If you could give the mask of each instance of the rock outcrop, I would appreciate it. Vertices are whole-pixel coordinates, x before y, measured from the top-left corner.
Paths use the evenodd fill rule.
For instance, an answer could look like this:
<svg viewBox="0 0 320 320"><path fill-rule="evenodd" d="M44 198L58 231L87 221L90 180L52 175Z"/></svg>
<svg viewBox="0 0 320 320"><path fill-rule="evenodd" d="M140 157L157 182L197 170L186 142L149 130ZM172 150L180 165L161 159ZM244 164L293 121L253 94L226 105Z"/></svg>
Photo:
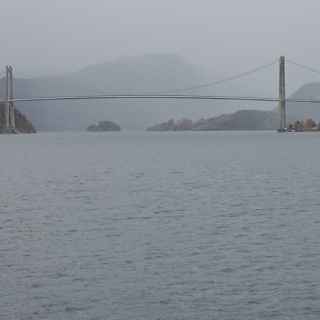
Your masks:
<svg viewBox="0 0 320 320"><path fill-rule="evenodd" d="M15 112L15 118L16 128L17 132L22 133L36 133L36 130L32 124L26 117L26 116L16 109ZM0 104L0 133L4 133L5 131L5 113L4 115L5 106L4 104Z"/></svg>

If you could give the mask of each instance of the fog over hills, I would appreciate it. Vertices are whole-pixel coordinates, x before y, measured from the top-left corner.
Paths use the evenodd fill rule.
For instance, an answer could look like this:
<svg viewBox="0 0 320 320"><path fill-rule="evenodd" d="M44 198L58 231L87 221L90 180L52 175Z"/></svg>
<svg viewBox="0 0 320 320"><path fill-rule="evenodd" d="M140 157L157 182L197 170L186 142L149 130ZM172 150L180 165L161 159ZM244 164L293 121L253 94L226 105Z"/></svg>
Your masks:
<svg viewBox="0 0 320 320"><path fill-rule="evenodd" d="M167 92L206 81L210 77L204 70L189 63L179 56L171 54L150 54L133 57L124 57L111 62L89 66L77 72L60 76L29 79L16 79L16 97L88 95L115 93L160 93ZM91 101L36 102L19 104L21 109L32 121L39 130L82 130L95 121L104 120L112 120L118 122L123 128L132 129L142 129L157 121L165 120L169 117L178 117L182 116L199 117L212 114L212 103L204 102L199 104L188 101L134 101L125 100L121 101L103 100Z"/></svg>
<svg viewBox="0 0 320 320"><path fill-rule="evenodd" d="M207 76L201 69L190 64L177 55L165 54L157 54L132 57L121 58L111 62L89 66L79 71L61 76L30 79L16 79L16 97L54 96L87 95L117 93L160 93L206 81ZM113 101L109 100L99 101L91 100L89 101L48 102L24 103L21 108L40 130L56 130L83 129L93 122L103 119L117 121L122 127L131 129L142 128L154 122L168 117L181 115L196 116L197 113L193 103L177 101ZM206 111L207 106L203 104L202 109Z"/></svg>
<svg viewBox="0 0 320 320"><path fill-rule="evenodd" d="M132 57L123 57L111 62L87 66L79 71L59 76L15 80L15 97L61 96L105 94L117 93L184 93L245 95L254 90L254 81L250 80L251 85L247 86L240 83L232 83L217 89L208 88L197 91L180 92L176 90L224 77L214 72L205 70L197 65L191 64L180 56L172 54L150 54ZM205 117L210 117L242 109L273 109L277 106L272 104L217 101L184 101L157 100L153 101L143 100L88 100L84 101L68 101L17 103L18 107L33 123L38 130L84 130L90 124L103 120L116 121L123 129L144 129L149 126L169 119L186 117L195 120ZM309 115L320 121L320 107L316 105L290 104L288 108L289 118L303 118ZM320 83L312 83L304 86L295 93L292 97L303 98L313 98L319 96L320 88ZM4 87L4 82L2 78L2 92Z"/></svg>
<svg viewBox="0 0 320 320"><path fill-rule="evenodd" d="M288 115L288 119L294 120L305 119L310 117L314 119L315 121L320 122L320 104L312 103L288 103L287 105ZM306 84L301 87L291 95L291 98L296 99L311 99L320 100L320 82L315 82Z"/></svg>

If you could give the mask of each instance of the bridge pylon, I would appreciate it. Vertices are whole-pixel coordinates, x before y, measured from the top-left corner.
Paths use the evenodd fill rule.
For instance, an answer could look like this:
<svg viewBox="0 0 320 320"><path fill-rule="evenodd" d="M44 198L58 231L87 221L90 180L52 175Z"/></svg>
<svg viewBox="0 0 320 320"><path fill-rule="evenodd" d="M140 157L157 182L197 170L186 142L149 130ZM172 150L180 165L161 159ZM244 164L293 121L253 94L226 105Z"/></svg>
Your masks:
<svg viewBox="0 0 320 320"><path fill-rule="evenodd" d="M12 101L14 98L14 91L13 74L13 70L12 66L6 66L6 77L5 81L6 85L5 92L5 106L4 110L5 126L5 132L8 133L16 133L15 116L15 109L14 102Z"/></svg>
<svg viewBox="0 0 320 320"><path fill-rule="evenodd" d="M279 60L279 104L280 122L280 126L279 131L282 132L286 131L287 126L286 105L286 94L285 73L285 56L281 56Z"/></svg>
<svg viewBox="0 0 320 320"><path fill-rule="evenodd" d="M16 129L15 120L15 106L13 101L12 101L14 98L14 92L13 73L13 67L11 66L9 66L9 77L10 89L9 93L11 101L9 107L10 126L13 131L17 130Z"/></svg>
<svg viewBox="0 0 320 320"><path fill-rule="evenodd" d="M9 107L10 109L9 100L9 66L6 66L6 70L5 87L5 103L4 110L5 126L5 130L8 131L9 131L10 126L9 113Z"/></svg>

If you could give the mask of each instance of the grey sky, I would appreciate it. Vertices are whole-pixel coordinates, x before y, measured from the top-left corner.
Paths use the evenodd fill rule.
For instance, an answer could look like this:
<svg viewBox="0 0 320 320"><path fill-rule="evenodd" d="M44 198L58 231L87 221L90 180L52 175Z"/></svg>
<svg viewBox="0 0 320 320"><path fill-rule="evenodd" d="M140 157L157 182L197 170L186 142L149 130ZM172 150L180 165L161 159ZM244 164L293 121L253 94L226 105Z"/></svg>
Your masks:
<svg viewBox="0 0 320 320"><path fill-rule="evenodd" d="M318 37L320 22L319 16L320 8L320 0L297 1L293 0L201 0L195 1L179 0L46 0L0 0L0 22L1 64L13 64L20 74L31 76L53 72L57 73L75 70L83 66L112 59L118 56L160 52L181 54L192 62L202 64L218 71L228 73L240 71L272 60L282 54L299 61L307 61L308 64L320 67L320 45Z"/></svg>

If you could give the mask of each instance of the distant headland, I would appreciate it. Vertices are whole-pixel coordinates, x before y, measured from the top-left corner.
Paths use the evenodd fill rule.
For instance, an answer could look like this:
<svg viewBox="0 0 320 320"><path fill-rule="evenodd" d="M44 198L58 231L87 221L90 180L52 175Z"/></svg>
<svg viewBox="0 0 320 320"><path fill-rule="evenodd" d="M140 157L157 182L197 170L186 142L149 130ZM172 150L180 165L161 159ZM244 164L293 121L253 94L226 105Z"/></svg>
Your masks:
<svg viewBox="0 0 320 320"><path fill-rule="evenodd" d="M241 110L234 113L225 114L215 117L193 121L189 119L183 119L176 121L173 119L147 128L148 131L179 131L192 130L197 131L220 130L276 130L278 127L279 117L277 113L272 111L248 110Z"/></svg>

